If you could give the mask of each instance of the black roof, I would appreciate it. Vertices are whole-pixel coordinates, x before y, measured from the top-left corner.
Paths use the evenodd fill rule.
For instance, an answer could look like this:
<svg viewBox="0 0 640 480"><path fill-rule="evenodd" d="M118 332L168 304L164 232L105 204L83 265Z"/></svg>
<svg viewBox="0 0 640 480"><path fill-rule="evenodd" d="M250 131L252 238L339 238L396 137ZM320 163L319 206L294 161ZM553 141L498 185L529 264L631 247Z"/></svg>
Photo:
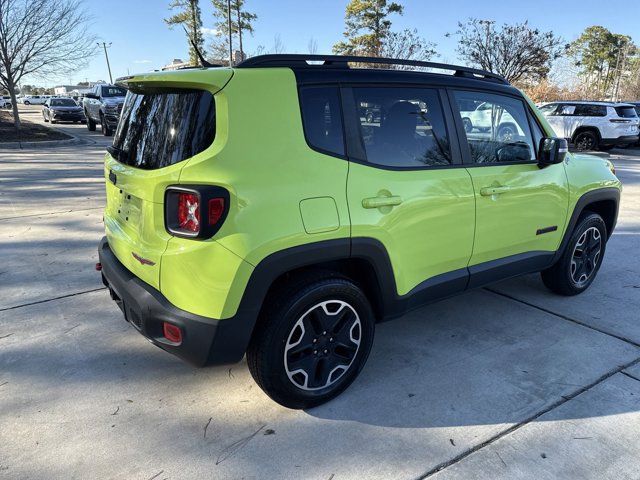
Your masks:
<svg viewBox="0 0 640 480"><path fill-rule="evenodd" d="M333 72L335 77L345 76L345 73L349 72L348 77L372 77L372 71L377 76L392 73L398 78L408 77L412 75L424 75L451 78L451 75L443 75L439 73L405 70L351 68L350 64L395 65L409 66L439 70L452 71L454 77L485 81L505 85L509 85L508 81L500 75L490 72L473 68L449 64L411 60L372 57L354 56L324 55L275 54L273 55L263 55L250 58L239 64L238 68L290 67L296 71L322 72L326 74Z"/></svg>

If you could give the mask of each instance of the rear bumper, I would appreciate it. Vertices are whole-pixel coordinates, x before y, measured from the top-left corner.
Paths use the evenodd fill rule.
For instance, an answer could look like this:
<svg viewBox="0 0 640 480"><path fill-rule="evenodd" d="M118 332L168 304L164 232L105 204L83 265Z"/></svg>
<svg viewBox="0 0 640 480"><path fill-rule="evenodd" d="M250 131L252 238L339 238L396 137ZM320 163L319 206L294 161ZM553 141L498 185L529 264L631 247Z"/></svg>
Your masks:
<svg viewBox="0 0 640 480"><path fill-rule="evenodd" d="M122 310L126 320L153 344L196 366L234 363L240 361L244 355L255 319L243 318L241 314L228 319L220 320L199 316L177 308L168 301L160 292L144 282L127 270L112 252L105 237L99 244L99 260L102 266L103 283L108 287L112 298ZM163 337L163 322L168 322L179 327L182 331L182 341L179 345L169 341Z"/></svg>
<svg viewBox="0 0 640 480"><path fill-rule="evenodd" d="M639 135L628 135L626 136L622 136L615 138L602 138L600 144L605 146L626 145L636 144L639 140Z"/></svg>

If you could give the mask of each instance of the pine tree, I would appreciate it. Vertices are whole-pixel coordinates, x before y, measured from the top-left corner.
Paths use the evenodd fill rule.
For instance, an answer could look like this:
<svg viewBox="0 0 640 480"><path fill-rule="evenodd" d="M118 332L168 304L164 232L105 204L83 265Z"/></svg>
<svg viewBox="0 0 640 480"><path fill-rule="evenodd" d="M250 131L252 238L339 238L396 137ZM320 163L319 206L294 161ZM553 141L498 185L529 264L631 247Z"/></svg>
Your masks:
<svg viewBox="0 0 640 480"><path fill-rule="evenodd" d="M199 4L199 0L173 0L169 6L169 10L178 10L178 12L165 20L165 23L171 27L177 25L181 25L186 29L188 34L189 56L190 63L193 65L199 65L199 59L195 48L193 47L192 42L196 44L198 48L202 51L204 40L202 32L201 10Z"/></svg>
<svg viewBox="0 0 640 480"><path fill-rule="evenodd" d="M211 0L214 8L214 12L216 31L216 38L212 44L213 56L217 58L227 58L229 54L229 23L231 26L231 36L237 36L238 40L238 49L244 59L245 56L243 41L243 32L254 33L253 23L257 18L256 14L246 11L244 7L245 0L231 0L231 21L229 22L228 15L228 0Z"/></svg>
<svg viewBox="0 0 640 480"><path fill-rule="evenodd" d="M403 8L400 4L393 2L388 3L387 0L351 0L346 9L345 20L345 29L344 36L346 40L335 44L333 48L334 53L339 54L372 56L377 57L382 56L385 43L391 32L390 28L392 22L387 18L393 14L403 14Z"/></svg>

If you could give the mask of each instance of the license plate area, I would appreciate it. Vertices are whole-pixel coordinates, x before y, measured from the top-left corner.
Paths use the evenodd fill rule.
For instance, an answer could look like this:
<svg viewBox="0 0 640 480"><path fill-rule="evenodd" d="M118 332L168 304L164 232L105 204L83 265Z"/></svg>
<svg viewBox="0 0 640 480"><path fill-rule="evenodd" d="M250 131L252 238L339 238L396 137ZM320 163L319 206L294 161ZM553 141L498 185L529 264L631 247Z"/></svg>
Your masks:
<svg viewBox="0 0 640 480"><path fill-rule="evenodd" d="M142 205L142 200L139 198L132 195L121 189L119 189L116 208L116 215L120 223L124 225L130 224L133 227L137 227L140 221Z"/></svg>

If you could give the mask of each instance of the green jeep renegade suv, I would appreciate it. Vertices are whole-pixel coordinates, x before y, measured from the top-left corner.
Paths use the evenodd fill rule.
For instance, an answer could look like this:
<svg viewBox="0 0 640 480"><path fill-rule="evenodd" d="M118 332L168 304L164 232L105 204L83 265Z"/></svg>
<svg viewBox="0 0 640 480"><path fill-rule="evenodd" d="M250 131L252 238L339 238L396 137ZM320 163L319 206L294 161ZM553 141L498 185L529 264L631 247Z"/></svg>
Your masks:
<svg viewBox="0 0 640 480"><path fill-rule="evenodd" d="M512 276L541 270L545 285L560 295L582 293L594 280L616 221L621 187L610 161L567 153L566 141L553 138L553 131L531 101L498 75L465 67L399 60L328 56L272 55L251 58L234 68L202 68L137 75L118 80L128 91L120 122L105 162L107 204L104 217L106 236L98 247L103 280L128 321L155 345L196 365L233 363L245 356L256 383L274 400L293 409L317 405L341 393L363 368L372 345L376 322L401 315L420 305ZM484 115L479 125L469 128L462 120L478 110ZM386 68L398 64L419 67L414 71Z"/></svg>

